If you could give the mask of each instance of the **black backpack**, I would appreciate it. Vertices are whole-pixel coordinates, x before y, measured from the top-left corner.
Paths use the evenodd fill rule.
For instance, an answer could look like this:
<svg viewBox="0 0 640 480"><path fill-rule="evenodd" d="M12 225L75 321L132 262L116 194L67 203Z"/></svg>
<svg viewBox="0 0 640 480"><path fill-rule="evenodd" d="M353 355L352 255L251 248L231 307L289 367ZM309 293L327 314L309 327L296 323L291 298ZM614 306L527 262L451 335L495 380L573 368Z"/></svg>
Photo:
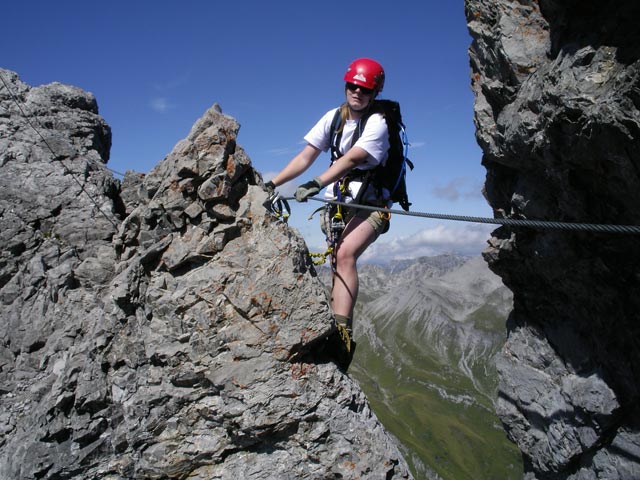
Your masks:
<svg viewBox="0 0 640 480"><path fill-rule="evenodd" d="M391 200L395 203L399 203L404 210L408 211L411 204L408 199L405 178L407 165L413 171L414 164L407 158L408 141L406 137L405 126L402 120L399 102L384 99L375 101L367 114L361 118L359 124L354 133L351 145L353 146L364 129L367 121L371 114L380 113L385 119L388 129L390 146L387 160L384 165L380 165L372 170L372 181L374 186L379 189L386 188L391 194ZM338 109L331 123L330 136L332 140L331 148L332 162L340 157L339 148L341 134L335 135L336 131L341 122L340 108Z"/></svg>

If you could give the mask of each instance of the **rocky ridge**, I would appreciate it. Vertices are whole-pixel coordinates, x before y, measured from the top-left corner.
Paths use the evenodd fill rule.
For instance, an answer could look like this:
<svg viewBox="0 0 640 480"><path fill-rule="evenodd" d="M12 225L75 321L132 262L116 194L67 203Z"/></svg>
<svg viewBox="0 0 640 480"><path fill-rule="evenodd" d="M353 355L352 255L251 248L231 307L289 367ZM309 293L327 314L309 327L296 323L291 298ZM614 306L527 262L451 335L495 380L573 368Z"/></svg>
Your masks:
<svg viewBox="0 0 640 480"><path fill-rule="evenodd" d="M487 173L485 188L488 201L498 216L597 224L640 225L640 59L640 5L637 1L465 0L465 11L473 42L470 49L477 135ZM514 309L509 319L509 335L498 366L500 376L498 412L510 436L524 454L526 479L640 479L640 322L640 250L637 236L580 232L541 231L503 227L494 231L484 258L514 293Z"/></svg>
<svg viewBox="0 0 640 480"><path fill-rule="evenodd" d="M215 106L210 108L175 149L146 176L128 172L121 184L105 169L111 141L110 129L101 118L93 95L60 83L33 88L21 82L14 72L0 70L6 87L0 91L0 467L0 478L32 479L227 478L325 479L330 478L411 478L394 439L382 428L357 384L335 366L323 340L333 331L325 292L309 262L305 244L297 233L265 214L262 181L236 140L240 125ZM18 104L30 115L33 126L23 117Z"/></svg>

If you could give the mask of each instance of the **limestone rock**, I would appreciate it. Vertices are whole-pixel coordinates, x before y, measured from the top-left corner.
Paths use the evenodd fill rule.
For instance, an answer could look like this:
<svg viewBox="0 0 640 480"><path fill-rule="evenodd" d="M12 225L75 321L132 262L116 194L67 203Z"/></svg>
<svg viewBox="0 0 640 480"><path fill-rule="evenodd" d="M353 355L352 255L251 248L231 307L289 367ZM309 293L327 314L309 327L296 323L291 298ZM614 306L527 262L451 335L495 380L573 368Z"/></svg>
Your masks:
<svg viewBox="0 0 640 480"><path fill-rule="evenodd" d="M640 225L640 31L637 27L640 5L635 1L558 1L465 0L466 15L473 42L470 51L478 142L483 150L483 163L487 170L485 195L497 216L595 224ZM484 255L490 266L514 293L514 306L509 325L509 335L499 366L501 378L497 408L509 434L524 454L528 479L640 479L640 402L640 322L640 252L637 235L547 231L504 227L496 230Z"/></svg>
<svg viewBox="0 0 640 480"><path fill-rule="evenodd" d="M0 90L0 478L24 479L243 478L411 478L395 442L381 426L356 382L336 367L325 339L333 330L327 298L309 260L305 244L298 233L265 213L266 195L261 179L236 141L239 124L215 106L208 110L176 148L146 176L128 171L121 185L105 168L110 144L110 129L99 116L94 96L59 83L36 88L23 84L14 72L0 70L10 89ZM35 134L17 107L21 103L47 144Z"/></svg>

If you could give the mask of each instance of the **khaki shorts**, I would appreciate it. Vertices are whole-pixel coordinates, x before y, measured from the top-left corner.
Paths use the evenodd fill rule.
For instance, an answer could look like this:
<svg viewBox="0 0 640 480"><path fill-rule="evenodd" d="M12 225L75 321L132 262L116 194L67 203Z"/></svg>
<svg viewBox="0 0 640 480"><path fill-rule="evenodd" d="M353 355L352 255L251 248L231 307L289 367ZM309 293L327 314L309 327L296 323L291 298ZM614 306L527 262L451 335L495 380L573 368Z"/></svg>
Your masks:
<svg viewBox="0 0 640 480"><path fill-rule="evenodd" d="M355 217L366 220L373 228L376 234L376 238L388 231L390 223L390 214L383 212L364 209L354 209L342 207L345 224ZM331 221L332 213L332 209L326 208L322 213L320 220L323 233L327 234L327 228Z"/></svg>

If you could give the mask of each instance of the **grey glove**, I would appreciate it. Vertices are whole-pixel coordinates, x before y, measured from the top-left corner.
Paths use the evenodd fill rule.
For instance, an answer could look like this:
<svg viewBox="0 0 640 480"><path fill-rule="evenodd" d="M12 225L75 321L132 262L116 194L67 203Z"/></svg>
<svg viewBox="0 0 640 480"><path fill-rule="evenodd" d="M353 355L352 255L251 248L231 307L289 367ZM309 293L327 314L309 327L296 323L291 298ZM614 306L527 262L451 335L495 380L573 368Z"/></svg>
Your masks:
<svg viewBox="0 0 640 480"><path fill-rule="evenodd" d="M299 186L295 193L295 199L299 202L306 202L308 197L315 195L322 189L323 185L319 178L315 177L314 179Z"/></svg>
<svg viewBox="0 0 640 480"><path fill-rule="evenodd" d="M275 190L275 184L271 181L269 181L265 183L265 186L270 196L274 194Z"/></svg>
<svg viewBox="0 0 640 480"><path fill-rule="evenodd" d="M280 197L280 193L274 188L276 188L273 182L269 181L269 182L265 183L265 186L269 195L267 201L265 205L274 203L278 201Z"/></svg>
<svg viewBox="0 0 640 480"><path fill-rule="evenodd" d="M276 190L273 182L270 181L264 184L268 194L267 200L263 204L267 209L273 212L276 207L278 202L280 199L280 193Z"/></svg>

